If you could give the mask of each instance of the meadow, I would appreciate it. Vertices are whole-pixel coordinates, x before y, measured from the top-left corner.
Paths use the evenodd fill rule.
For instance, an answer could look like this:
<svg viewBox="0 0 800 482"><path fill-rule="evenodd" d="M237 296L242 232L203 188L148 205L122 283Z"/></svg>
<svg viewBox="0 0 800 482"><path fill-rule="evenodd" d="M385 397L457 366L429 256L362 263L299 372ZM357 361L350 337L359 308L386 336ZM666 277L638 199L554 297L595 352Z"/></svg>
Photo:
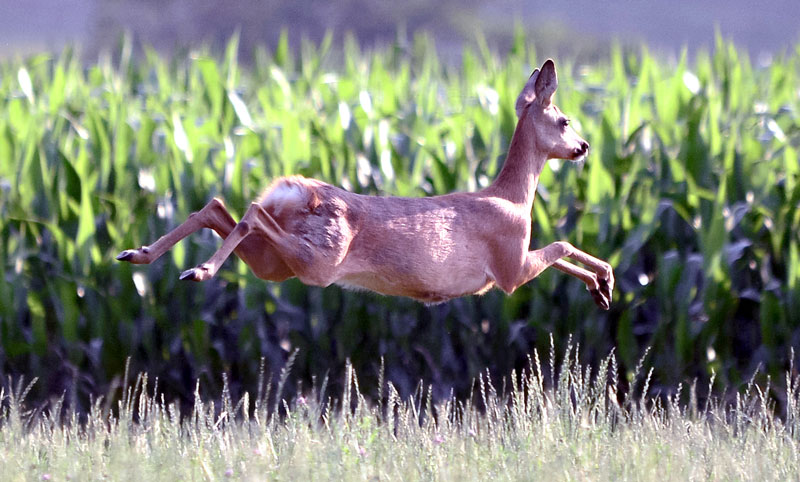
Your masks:
<svg viewBox="0 0 800 482"><path fill-rule="evenodd" d="M0 373L5 391L1 437L9 452L50 461L104 460L99 442L113 439L142 451L156 450L153 437L183 453L193 447L213 454L185 470L212 463L215 476L237 461L253 461L252 440L281 439L260 452L313 458L321 436L347 442L322 448L355 452L371 429L384 447L395 447L392 433L374 412L382 380L393 384L400 413L416 413L411 400L422 382L433 407L443 403L481 427L482 444L473 445L468 422L421 425L404 446L406 458L379 451L384 462L416 464L420 478L473 448L484 469L522 471L515 457L538 452L548 439L557 448L545 473L575 455L588 464L616 460L623 477L633 441L643 444L640 455L652 464L680 438L688 455L675 461L684 471L700 470L694 462L719 456L719 471L743 469L722 459L743 449L759 457L775 457L777 470L796 470L796 402L792 397L793 349L800 341L799 163L800 47L754 64L746 53L720 38L712 52L678 53L673 59L618 45L592 60L556 59L560 82L555 101L593 148L585 164L551 161L542 176L534 211L534 248L562 238L613 264L618 282L610 312L598 310L580 281L549 271L508 297L496 291L431 307L403 299L257 280L240 261L228 261L214 280L199 285L178 281L179 272L206 259L220 243L209 231L190 237L153 265L141 267L115 262L118 251L149 243L219 195L236 217L278 175L301 173L365 194L420 196L485 187L500 169L515 123L514 102L529 73L546 58L518 32L510 50L497 53L478 38L456 62L439 60L433 41L423 35L368 51L351 38L290 46L286 38L241 60L235 36L221 53L203 47L162 56L129 40L89 63L70 50L0 62ZM474 380L481 376L495 384L528 366L531 353L550 351L551 337L559 354L572 339L580 348L575 363L594 373L613 351L615 401L650 395L652 403L623 405L619 416L607 417L614 405L601 389L601 417L584 421L567 399L512 419L504 395L493 399L502 416L458 405L476 399ZM248 421L247 410L199 406L195 391L199 379L204 400L242 400L258 385L262 368L276 380L291 353L297 353L283 394L290 406L284 422ZM303 390L320 390L318 401L343 395L351 369L360 375L356 415L330 411L331 428L295 406ZM125 369L159 379L158 398L140 397L152 419L117 411ZM8 396L22 377L39 379L27 394L29 420ZM636 368L645 353L649 391L636 386ZM75 440L92 449L83 458L70 456ZM177 412L197 413L195 425L179 425ZM39 416L39 407L64 402L54 416ZM60 413L104 424L63 423ZM458 443L435 444L439 427ZM36 449L37 438L47 438L52 456ZM710 400L720 400L720 409L696 412ZM741 417L727 415L742 397ZM708 444L692 446L694 433ZM625 438L625 450L608 441Z"/></svg>
<svg viewBox="0 0 800 482"><path fill-rule="evenodd" d="M665 397L627 396L616 392L618 369L614 356L606 357L594 371L577 363L577 352L570 345L557 370L553 348L545 368L535 353L525 371L510 374L501 388L494 387L489 376L480 376L475 385L475 403L451 398L432 403L430 388L420 385L413 396L403 400L391 382L381 385L376 404L368 402L350 365L346 369L342 392L328 399L319 390L289 401L281 398L293 356L274 384L259 385L256 395L233 399L226 388L217 403L204 401L198 385L193 408L182 418L178 404L166 402L148 376L141 374L123 388L123 396L112 413L98 400L86 415L63 409L63 398L44 411L27 412L24 405L25 388L22 384L1 395L7 400L0 411L0 467L6 480L558 480L791 480L800 477L800 376L787 380L785 419L777 419L769 395L751 382L730 405L712 401L698 405L696 386L679 387L674 395ZM646 395L650 378L638 365L632 380ZM688 406L680 401L682 394L690 397Z"/></svg>

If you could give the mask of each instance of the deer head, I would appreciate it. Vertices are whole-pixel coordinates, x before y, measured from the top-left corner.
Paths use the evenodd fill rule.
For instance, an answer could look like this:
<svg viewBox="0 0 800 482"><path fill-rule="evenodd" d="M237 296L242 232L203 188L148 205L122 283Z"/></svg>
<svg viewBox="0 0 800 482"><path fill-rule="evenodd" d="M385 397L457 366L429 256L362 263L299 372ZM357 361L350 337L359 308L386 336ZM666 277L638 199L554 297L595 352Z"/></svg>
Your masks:
<svg viewBox="0 0 800 482"><path fill-rule="evenodd" d="M558 85L556 70L552 59L547 59L540 69L534 70L518 98L516 104L516 112L524 134L535 141L534 147L537 151L546 153L548 159L553 158L567 159L573 161L582 161L589 152L589 144L577 134L570 125L569 118L551 101Z"/></svg>

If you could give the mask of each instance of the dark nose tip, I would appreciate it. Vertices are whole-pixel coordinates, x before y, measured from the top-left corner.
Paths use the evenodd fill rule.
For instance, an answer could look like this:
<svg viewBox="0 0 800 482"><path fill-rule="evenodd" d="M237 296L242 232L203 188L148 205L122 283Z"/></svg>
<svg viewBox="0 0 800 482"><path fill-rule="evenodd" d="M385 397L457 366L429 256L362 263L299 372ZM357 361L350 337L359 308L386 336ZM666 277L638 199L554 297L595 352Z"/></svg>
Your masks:
<svg viewBox="0 0 800 482"><path fill-rule="evenodd" d="M575 155L578 156L582 155L587 153L589 149L589 145L586 141L582 141L580 145L580 147L575 149Z"/></svg>

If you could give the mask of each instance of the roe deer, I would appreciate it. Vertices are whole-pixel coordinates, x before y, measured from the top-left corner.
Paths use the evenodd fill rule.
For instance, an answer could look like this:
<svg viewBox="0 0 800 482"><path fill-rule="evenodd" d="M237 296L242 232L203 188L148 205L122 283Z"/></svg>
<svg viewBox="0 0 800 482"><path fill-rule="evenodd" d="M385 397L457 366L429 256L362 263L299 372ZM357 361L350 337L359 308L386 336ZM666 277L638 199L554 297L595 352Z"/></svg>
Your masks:
<svg viewBox="0 0 800 482"><path fill-rule="evenodd" d="M242 259L259 278L279 282L295 276L306 284L320 286L333 284L375 291L387 295L405 296L427 303L436 303L466 295L483 293L495 285L508 294L552 266L585 282L597 306L609 310L614 284L612 266L562 241L528 252L531 233L531 210L540 173L548 158L583 160L590 147L569 125L569 119L551 102L558 83L554 63L550 59L532 73L516 102L517 124L503 168L492 185L478 192L456 193L424 198L379 197L355 194L314 179L293 176L276 179L236 223L219 199L213 199L204 208L150 246L120 252L117 259L139 264L151 263L183 238L202 228L213 228L224 240L218 251L206 262L181 274L180 279L203 281L213 276L232 252ZM564 261L565 256L585 265L588 270Z"/></svg>

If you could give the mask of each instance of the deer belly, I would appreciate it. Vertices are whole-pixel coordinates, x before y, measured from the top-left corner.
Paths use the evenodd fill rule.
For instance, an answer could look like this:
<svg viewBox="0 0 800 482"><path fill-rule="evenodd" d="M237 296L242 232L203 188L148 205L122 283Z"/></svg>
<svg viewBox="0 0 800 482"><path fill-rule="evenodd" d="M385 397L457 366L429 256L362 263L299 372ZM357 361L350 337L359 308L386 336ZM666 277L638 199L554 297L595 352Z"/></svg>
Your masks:
<svg viewBox="0 0 800 482"><path fill-rule="evenodd" d="M411 276L379 274L375 272L352 273L336 281L337 285L347 289L368 290L391 296L403 296L411 298L427 303L438 303L462 296L474 294L482 294L494 285L494 281L483 273L468 273L473 276L460 276L456 274L441 273L441 276L429 276L435 273L426 273L428 276Z"/></svg>

